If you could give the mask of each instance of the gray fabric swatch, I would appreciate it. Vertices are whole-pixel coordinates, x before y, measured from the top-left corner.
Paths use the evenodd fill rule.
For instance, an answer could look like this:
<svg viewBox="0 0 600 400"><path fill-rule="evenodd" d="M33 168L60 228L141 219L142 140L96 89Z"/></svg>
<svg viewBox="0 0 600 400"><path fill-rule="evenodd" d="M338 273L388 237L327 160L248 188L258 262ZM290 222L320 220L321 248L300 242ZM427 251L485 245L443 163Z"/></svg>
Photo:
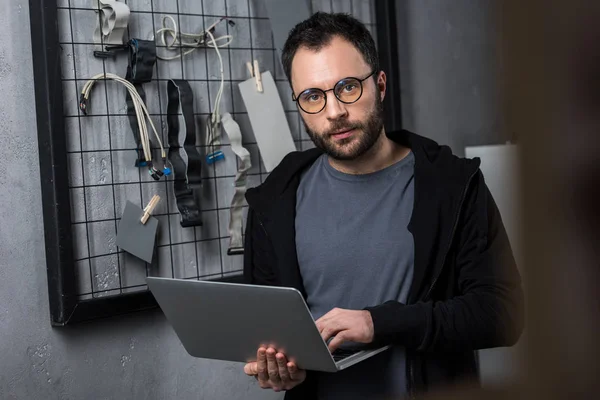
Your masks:
<svg viewBox="0 0 600 400"><path fill-rule="evenodd" d="M122 218L118 226L118 232L116 240L117 246L123 250L151 264L153 255L156 236L158 225L158 220L151 216L145 224L141 224L141 219L144 213L143 209L128 201L124 210Z"/></svg>

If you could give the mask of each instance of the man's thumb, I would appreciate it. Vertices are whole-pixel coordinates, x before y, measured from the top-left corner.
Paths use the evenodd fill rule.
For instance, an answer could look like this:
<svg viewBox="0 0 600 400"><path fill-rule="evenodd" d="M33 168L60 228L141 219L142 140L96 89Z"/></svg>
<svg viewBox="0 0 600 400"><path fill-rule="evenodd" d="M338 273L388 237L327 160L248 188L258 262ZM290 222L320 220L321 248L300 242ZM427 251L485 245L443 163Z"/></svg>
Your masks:
<svg viewBox="0 0 600 400"><path fill-rule="evenodd" d="M248 375L249 375L253 376L258 374L257 369L257 363L255 362L250 362L252 363L247 363L244 367L244 372Z"/></svg>

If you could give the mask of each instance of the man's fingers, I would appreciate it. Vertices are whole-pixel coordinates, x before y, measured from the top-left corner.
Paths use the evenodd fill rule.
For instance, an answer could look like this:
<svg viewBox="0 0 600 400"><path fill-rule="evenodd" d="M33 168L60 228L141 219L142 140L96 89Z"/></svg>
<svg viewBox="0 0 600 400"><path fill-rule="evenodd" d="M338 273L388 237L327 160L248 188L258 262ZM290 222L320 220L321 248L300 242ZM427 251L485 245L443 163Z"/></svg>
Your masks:
<svg viewBox="0 0 600 400"><path fill-rule="evenodd" d="M326 342L332 337L336 335L341 331L344 329L330 326L327 327L325 327L321 333L322 339Z"/></svg>
<svg viewBox="0 0 600 400"><path fill-rule="evenodd" d="M329 313L333 314L328 317L327 315L318 320L317 327L323 338L326 341L332 336L343 330L348 329L347 323L342 316L338 316L338 312L333 311Z"/></svg>
<svg viewBox="0 0 600 400"><path fill-rule="evenodd" d="M259 386L264 389L271 389L276 392L283 390L289 390L305 380L306 376L306 371L298 368L295 362L289 362L285 354L277 352L275 348L267 348L261 347L257 352L257 362L247 362L244 367L244 371L247 375L255 377L258 381Z"/></svg>
<svg viewBox="0 0 600 400"><path fill-rule="evenodd" d="M322 339L326 342L331 336L332 335L330 329L325 327L320 331Z"/></svg>
<svg viewBox="0 0 600 400"><path fill-rule="evenodd" d="M273 348L269 348L266 353L267 363L267 367L269 378L274 384L280 381L279 370L276 358L276 352Z"/></svg>
<svg viewBox="0 0 600 400"><path fill-rule="evenodd" d="M316 324L318 328L323 326L326 325L329 320L334 317L339 313L339 309L335 308L325 314L315 321ZM323 329L319 329L320 331Z"/></svg>
<svg viewBox="0 0 600 400"><path fill-rule="evenodd" d="M329 343L328 347L329 347L330 352L334 352L337 348L338 349L341 344L347 340L347 336L346 331L342 331L342 332L337 333Z"/></svg>
<svg viewBox="0 0 600 400"><path fill-rule="evenodd" d="M257 373L259 381L263 381L265 382L269 380L268 372L267 370L267 366L266 349L260 347L257 353Z"/></svg>
<svg viewBox="0 0 600 400"><path fill-rule="evenodd" d="M327 314L323 316L315 321L315 323L320 333L323 329L326 325L325 323L327 320Z"/></svg>
<svg viewBox="0 0 600 400"><path fill-rule="evenodd" d="M289 374L290 380L295 381L299 380L301 378L301 374L299 370L294 362L288 362L287 365L288 372Z"/></svg>
<svg viewBox="0 0 600 400"><path fill-rule="evenodd" d="M287 367L287 360L285 356L281 353L277 353L279 354L276 354L276 358L278 367L278 373L281 380L284 384L288 382L291 378Z"/></svg>
<svg viewBox="0 0 600 400"><path fill-rule="evenodd" d="M323 327L327 325L328 321L329 321L336 316L338 312L338 308L334 308L325 314L315 321L316 324L319 329L319 331L321 331Z"/></svg>

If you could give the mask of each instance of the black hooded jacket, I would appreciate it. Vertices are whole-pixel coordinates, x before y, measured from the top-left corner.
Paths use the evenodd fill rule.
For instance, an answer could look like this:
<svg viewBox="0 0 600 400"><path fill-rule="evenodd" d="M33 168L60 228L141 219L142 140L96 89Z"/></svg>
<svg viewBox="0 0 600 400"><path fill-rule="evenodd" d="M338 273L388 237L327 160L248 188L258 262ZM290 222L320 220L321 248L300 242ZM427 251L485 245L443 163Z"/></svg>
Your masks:
<svg viewBox="0 0 600 400"><path fill-rule="evenodd" d="M413 281L406 304L390 301L368 309L372 316L376 342L383 344L398 344L406 347L408 392L414 394L478 377L475 350L516 344L523 328L523 295L521 281L498 209L479 169L479 159L465 159L454 156L449 148L416 134L404 130L387 134L389 138L411 149L415 157L414 187L415 195L413 212L408 228L414 239L415 252ZM317 149L288 154L260 187L248 190L246 196L249 206L245 240L244 276L246 283L294 287L306 296L297 259L295 240L295 219L296 193L302 172L323 153ZM315 399L315 377L309 370L305 382L287 392L286 399Z"/></svg>

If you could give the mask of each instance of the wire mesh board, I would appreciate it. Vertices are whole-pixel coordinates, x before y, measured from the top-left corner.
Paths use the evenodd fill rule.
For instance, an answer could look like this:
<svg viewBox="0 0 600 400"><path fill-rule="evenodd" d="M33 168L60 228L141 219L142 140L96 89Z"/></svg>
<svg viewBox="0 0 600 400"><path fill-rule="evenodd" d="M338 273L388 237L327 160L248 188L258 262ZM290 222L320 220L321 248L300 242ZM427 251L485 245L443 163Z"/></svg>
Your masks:
<svg viewBox="0 0 600 400"><path fill-rule="evenodd" d="M98 20L98 2L91 0L56 0L56 17L62 93L62 123L64 127L70 208L70 234L72 241L72 260L75 278L75 303L105 297L116 297L147 290L146 276L157 276L190 279L220 279L242 274L243 255L228 256L230 206L238 163L225 134L221 137L224 159L211 165L203 164L200 197L203 226L182 228L174 194L172 175L155 182L145 170L134 166L137 147L130 126L124 88L112 81L98 81L90 98L87 116L79 110L79 97L84 84L96 74L111 73L125 77L129 56L123 51L110 58L95 58L93 52L99 48L92 37ZM304 129L274 45L269 21L263 0L126 0L131 13L125 37L153 41L167 16L173 17L179 32L201 32L224 16L227 21L216 25L214 36L233 35L232 43L220 48L224 69L224 89L220 105L220 113L229 112L241 128L244 146L251 154L252 167L248 172L248 187L259 185L267 176L238 87L239 83L251 77L245 63L256 58L262 71L272 71L297 150L303 150L313 146ZM151 82L144 84L148 112L164 142L168 144L167 113L167 84L170 79L186 79L193 89L198 151L204 157L208 150L204 142L205 125L215 106L215 98L221 83L219 60L214 48L200 47L190 54L171 61L157 60ZM162 199L153 214L159 221L155 255L150 265L118 248L116 244L118 225L127 200L143 208L156 193ZM375 36L374 0L312 0L312 12L320 10L351 13L363 21ZM32 14L32 33L36 28L34 18L45 19L47 15L36 16L35 8ZM157 51L161 56L170 51L157 41ZM152 140L153 152L157 153L156 141ZM248 208L244 204L244 220Z"/></svg>

